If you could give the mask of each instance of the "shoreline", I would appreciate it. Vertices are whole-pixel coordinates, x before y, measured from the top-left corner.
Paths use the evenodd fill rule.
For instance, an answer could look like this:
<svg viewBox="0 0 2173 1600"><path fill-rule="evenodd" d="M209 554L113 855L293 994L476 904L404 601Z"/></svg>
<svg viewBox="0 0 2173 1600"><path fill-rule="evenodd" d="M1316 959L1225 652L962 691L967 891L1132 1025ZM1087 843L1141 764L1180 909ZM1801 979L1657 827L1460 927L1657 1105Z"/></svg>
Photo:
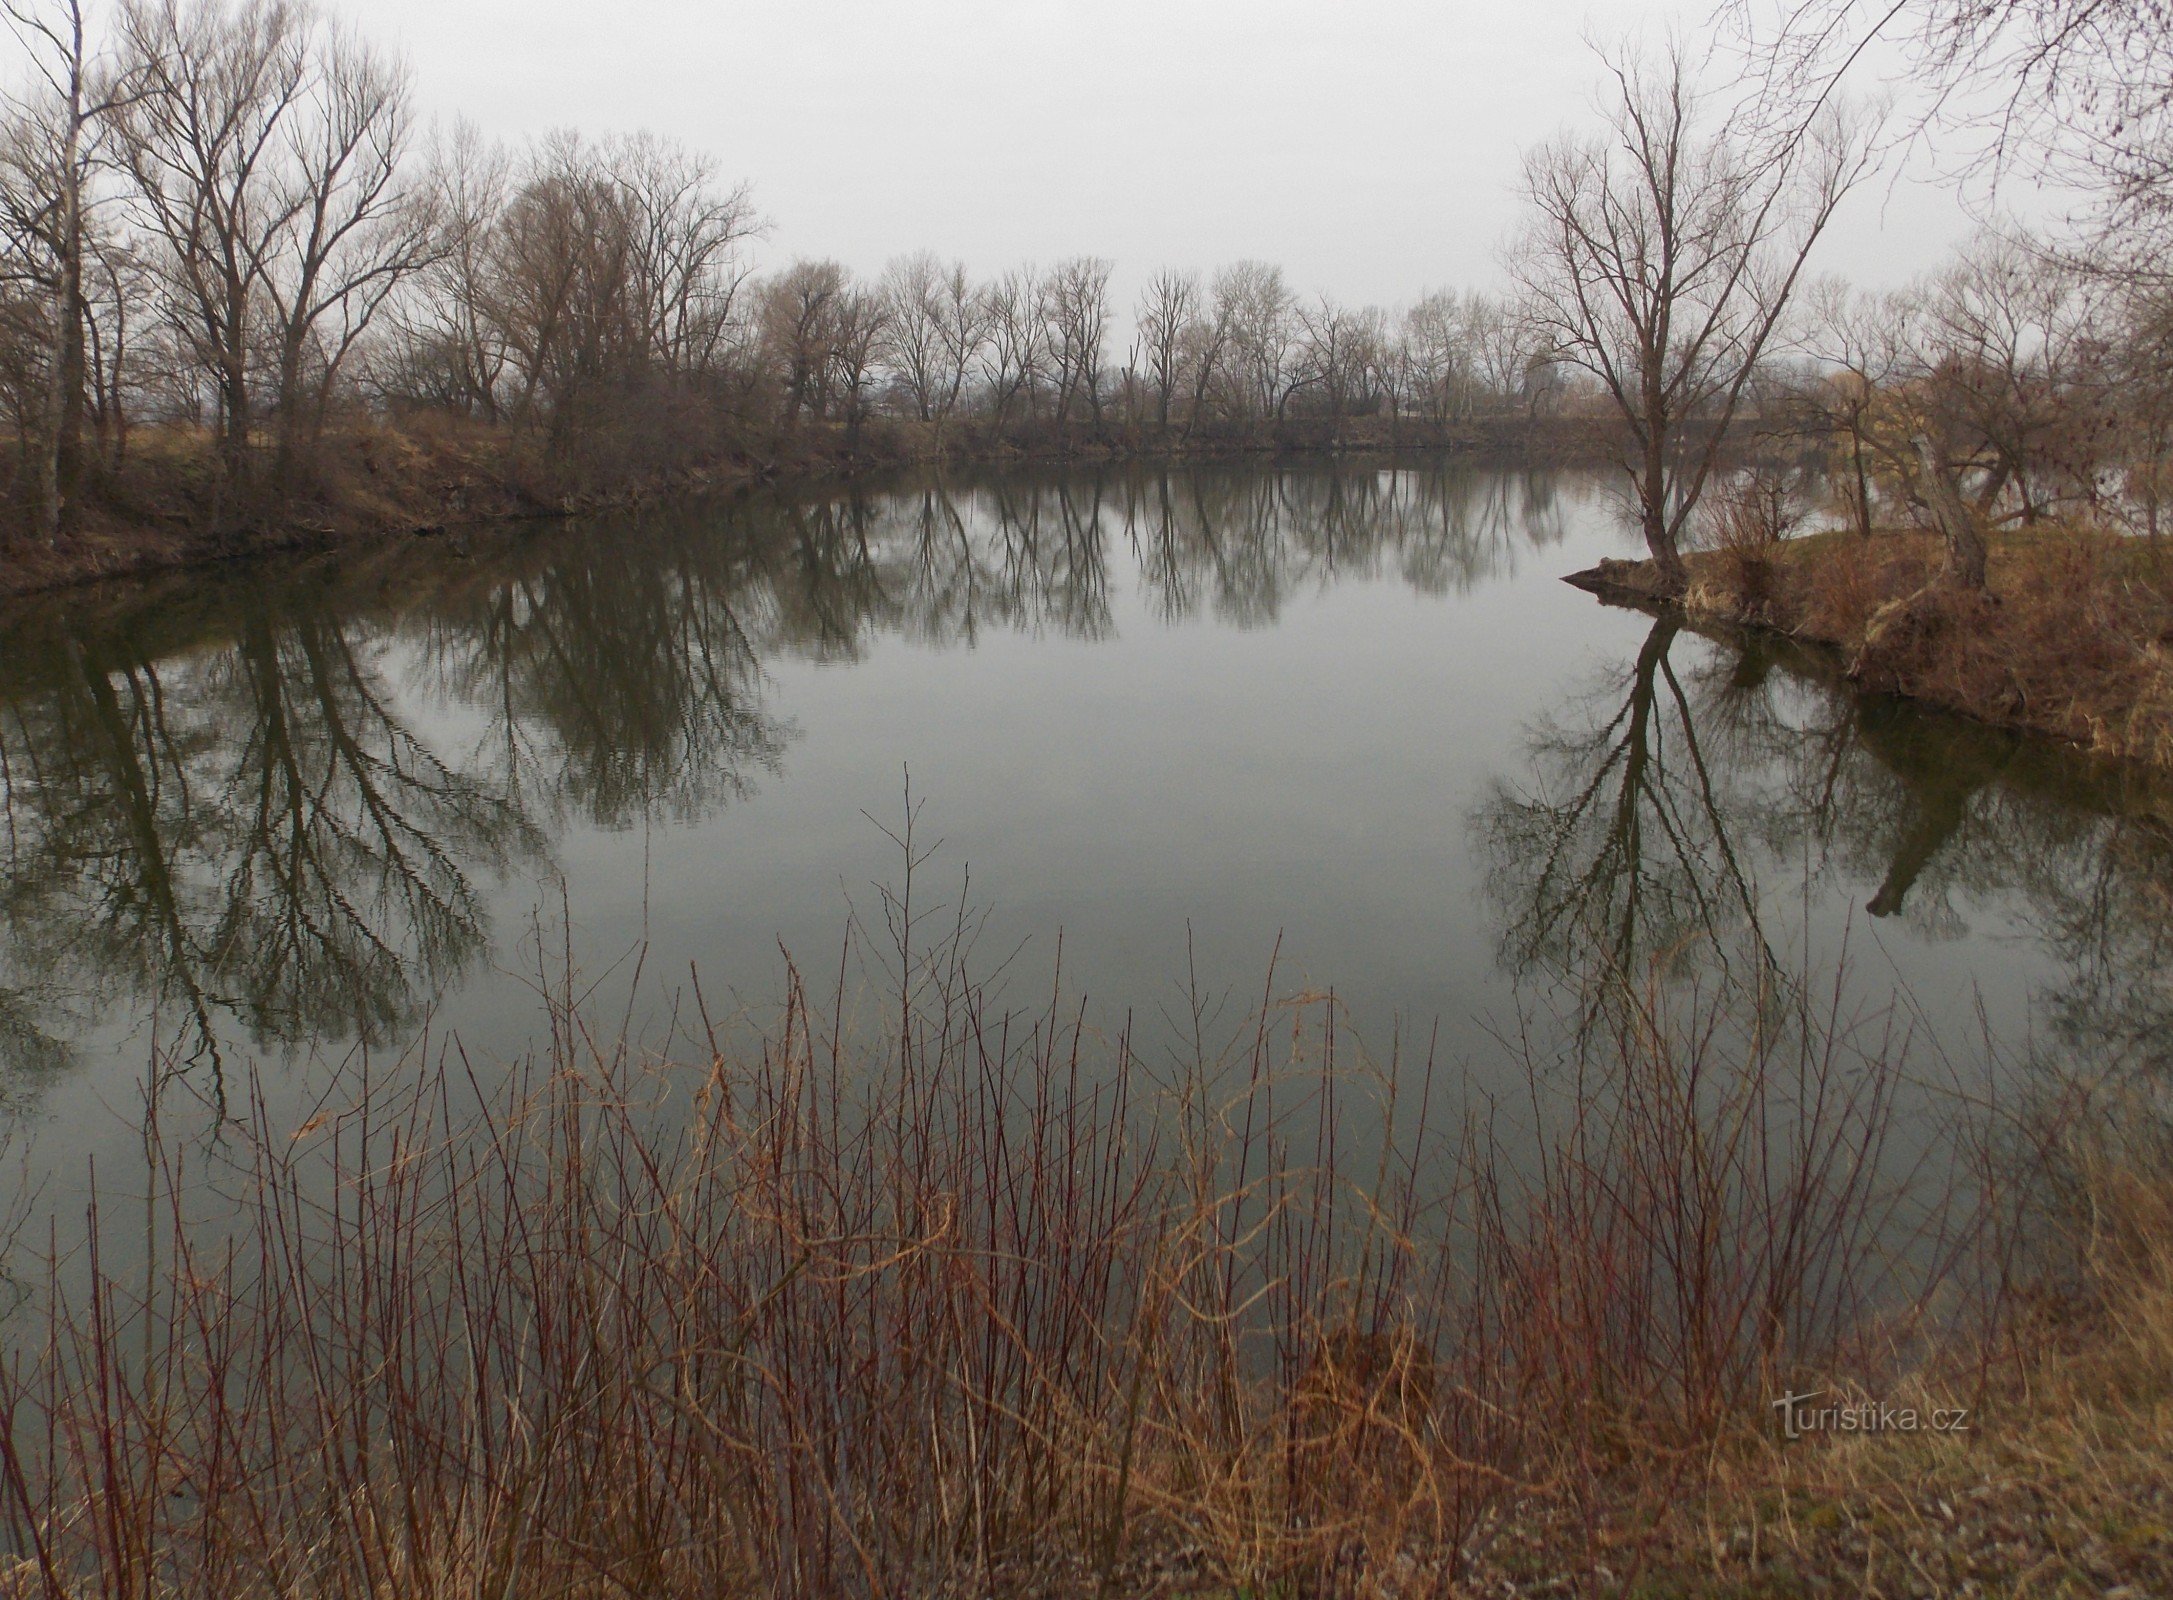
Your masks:
<svg viewBox="0 0 2173 1600"><path fill-rule="evenodd" d="M1861 693L1898 698L2000 731L2046 738L2075 753L2163 780L2173 771L2173 584L2157 567L2157 551L2117 535L2047 529L1994 535L1988 588L1976 594L1938 586L1936 539L1917 533L1808 535L1763 550L1686 552L1689 583L1679 597L1661 593L1651 561L1607 559L1561 579L1607 604L1658 614L1671 611L1692 626L1733 630L1780 640L1817 655L1827 673Z"/></svg>
<svg viewBox="0 0 2173 1600"><path fill-rule="evenodd" d="M659 470L617 483L567 488L494 431L477 440L425 430L375 429L344 437L319 466L317 485L286 508L214 533L197 486L182 484L196 462L192 453L153 449L131 470L153 481L131 485L94 506L85 526L49 549L21 540L0 540L0 601L182 569L208 568L271 555L320 553L363 542L438 537L486 528L646 509L769 488L818 492L886 473L919 469L967 471L1036 466L1196 466L1239 461L1264 464L1433 458L1479 467L1571 468L1596 464L1596 446L1576 425L1437 431L1426 437L1337 437L1206 438L1153 444L1107 440L1060 446L984 441L933 451L885 435L854 443L810 440L760 456L727 455L693 466Z"/></svg>

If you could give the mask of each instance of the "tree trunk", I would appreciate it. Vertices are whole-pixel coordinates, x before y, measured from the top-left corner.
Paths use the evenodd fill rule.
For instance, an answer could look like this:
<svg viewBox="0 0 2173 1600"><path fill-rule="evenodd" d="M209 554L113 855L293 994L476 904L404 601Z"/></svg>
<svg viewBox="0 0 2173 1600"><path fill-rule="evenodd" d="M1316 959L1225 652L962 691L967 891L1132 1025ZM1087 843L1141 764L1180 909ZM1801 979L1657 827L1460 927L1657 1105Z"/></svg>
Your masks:
<svg viewBox="0 0 2173 1600"><path fill-rule="evenodd" d="M1855 495L1855 509L1860 537L1869 539L1873 532L1873 518L1868 477L1861 432L1852 432L1852 461Z"/></svg>
<svg viewBox="0 0 2173 1600"><path fill-rule="evenodd" d="M1982 590L1986 584L1988 555L1984 534L1927 438L1920 436L1913 442L1924 485L1924 494L1944 542L1944 561L1936 582L1968 590Z"/></svg>
<svg viewBox="0 0 2173 1600"><path fill-rule="evenodd" d="M72 520L70 513L80 479L84 352L83 323L80 142L81 106L72 103L62 149L55 245L57 275L51 317L36 488L40 536L50 548Z"/></svg>
<svg viewBox="0 0 2173 1600"><path fill-rule="evenodd" d="M1639 491L1642 531L1657 574L1659 592L1670 597L1681 595L1687 587L1687 576L1677 543L1675 528L1668 515L1666 501L1666 444L1660 429L1654 426L1645 447ZM1649 407L1649 415L1660 411L1656 402Z"/></svg>
<svg viewBox="0 0 2173 1600"><path fill-rule="evenodd" d="M1687 587L1687 574L1663 505L1653 502L1644 506L1642 518L1643 531L1649 554L1656 570L1659 592L1670 597L1681 595Z"/></svg>

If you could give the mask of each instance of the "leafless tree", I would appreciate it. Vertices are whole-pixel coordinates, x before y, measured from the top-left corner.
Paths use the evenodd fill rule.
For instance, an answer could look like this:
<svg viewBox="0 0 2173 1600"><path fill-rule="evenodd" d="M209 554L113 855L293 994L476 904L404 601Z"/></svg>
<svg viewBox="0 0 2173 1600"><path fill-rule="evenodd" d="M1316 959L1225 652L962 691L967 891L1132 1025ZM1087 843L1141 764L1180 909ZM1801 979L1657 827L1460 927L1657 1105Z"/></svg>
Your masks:
<svg viewBox="0 0 2173 1600"><path fill-rule="evenodd" d="M402 281L424 268L439 246L436 216L427 190L408 181L407 161L413 130L409 71L345 28L310 27L306 100L286 129L286 155L274 204L291 215L266 263L265 281L277 338L277 445L282 476L292 471L299 450L321 424L325 403L348 357Z"/></svg>
<svg viewBox="0 0 2173 1600"><path fill-rule="evenodd" d="M1287 287L1280 267L1249 261L1237 263L1217 274L1212 286L1216 322L1228 329L1229 369L1240 414L1258 418L1279 416L1291 390L1298 331L1296 295Z"/></svg>
<svg viewBox="0 0 2173 1600"><path fill-rule="evenodd" d="M1376 310L1356 311L1338 304L1325 294L1295 310L1299 344L1288 390L1316 389L1327 413L1332 431L1336 431L1372 378L1381 339L1380 316Z"/></svg>
<svg viewBox="0 0 2173 1600"><path fill-rule="evenodd" d="M499 309L500 287L493 279L493 249L508 206L512 178L510 161L502 145L486 144L475 125L462 120L432 150L427 167L441 229L441 247L436 257L394 304L400 326L397 356L406 373L392 385L421 394L438 404L494 422L500 418L500 389L512 352Z"/></svg>
<svg viewBox="0 0 2173 1600"><path fill-rule="evenodd" d="M967 379L989 336L988 298L974 285L962 261L945 265L930 251L896 259L886 268L881 285L883 324L881 354L921 421L933 424L939 444L945 423L961 401Z"/></svg>
<svg viewBox="0 0 2173 1600"><path fill-rule="evenodd" d="M981 353L982 373L995 426L1001 427L1021 396L1031 410L1035 389L1043 373L1045 358L1045 331L1041 315L1042 292L1040 278L1030 267L1009 272L988 287L985 296L987 338Z"/></svg>
<svg viewBox="0 0 2173 1600"><path fill-rule="evenodd" d="M2083 498L2093 498L2102 429L2095 425L2095 385L2089 381L2103 357L2087 278L2010 237L1984 235L1922 293L1920 366L1946 390L1939 400L1992 456L1984 492L1985 509L2010 488L2023 521L2038 521L2054 477Z"/></svg>
<svg viewBox="0 0 2173 1600"><path fill-rule="evenodd" d="M845 271L838 263L830 261L797 261L764 287L762 313L764 337L778 364L784 387L784 427L791 428L804 410L819 420L827 415L834 352L839 338L840 303L848 289Z"/></svg>
<svg viewBox="0 0 2173 1600"><path fill-rule="evenodd" d="M1454 292L1433 292L1405 311L1399 337L1401 379L1407 401L1423 416L1441 426L1469 415L1476 387L1463 298Z"/></svg>
<svg viewBox="0 0 2173 1600"><path fill-rule="evenodd" d="M640 307L648 362L669 372L690 374L708 371L717 360L750 270L740 251L761 228L747 184L723 185L715 159L646 133L609 142L602 157L623 198L632 242L632 289Z"/></svg>
<svg viewBox="0 0 2173 1600"><path fill-rule="evenodd" d="M2115 356L2112 386L2117 394L2122 425L2117 447L2125 493L2119 504L2131 521L2148 536L2154 559L2160 559L2168 504L2173 501L2173 298L2150 284L2128 284L2110 318Z"/></svg>
<svg viewBox="0 0 2173 1600"><path fill-rule="evenodd" d="M1622 458L1644 536L1664 588L1679 590L1685 582L1679 539L1710 475L1760 358L1773 338L1812 249L1838 204L1868 167L1868 141L1831 114L1775 133L1725 121L1710 132L1680 45L1655 62L1629 57L1607 62L1606 132L1600 136L1565 135L1527 154L1523 180L1528 222L1513 259L1534 331L1562 359L1590 374L1604 389L1628 436Z"/></svg>
<svg viewBox="0 0 2173 1600"><path fill-rule="evenodd" d="M35 92L12 107L0 134L0 223L12 272L28 279L45 301L42 384L32 462L38 533L48 544L56 540L70 522L83 466L82 436L86 397L87 280L91 275L91 185L105 123L133 93L133 80L98 58L88 41L82 0L0 0L0 18L24 47L34 75Z"/></svg>
<svg viewBox="0 0 2173 1600"><path fill-rule="evenodd" d="M1501 411L1513 411L1521 406L1528 419L1535 419L1554 391L1553 349L1512 303L1476 292L1463 301L1464 328L1473 364L1474 378L1484 403Z"/></svg>
<svg viewBox="0 0 2173 1600"><path fill-rule="evenodd" d="M1876 40L1899 44L1909 59L1911 81L1929 94L1916 128L1957 125L1978 135L1977 153L1991 170L2078 181L2096 194L2108 260L2125 275L2165 278L2164 254L2173 225L2173 9L2163 0L1794 0L1774 20L1747 0L1731 0L1724 8L1768 84L1788 98L1844 82Z"/></svg>
<svg viewBox="0 0 2173 1600"><path fill-rule="evenodd" d="M1110 317L1108 283L1112 264L1098 257L1075 257L1056 264L1042 283L1041 312L1044 346L1051 358L1056 389L1056 417L1060 431L1068 425L1076 401L1084 400L1096 430L1102 422L1101 376Z"/></svg>
<svg viewBox="0 0 2173 1600"><path fill-rule="evenodd" d="M1815 283L1808 298L1807 347L1822 369L1814 400L1839 446L1836 482L1858 534L1868 538L1875 528L1874 489L1880 475L1880 406L1889 386L1903 376L1902 323L1892 296L1861 291L1840 279L1826 278Z"/></svg>
<svg viewBox="0 0 2173 1600"><path fill-rule="evenodd" d="M412 128L407 70L305 7L282 0L209 1L184 10L176 0L132 0L121 13L123 67L134 87L119 116L119 143L144 219L158 239L182 326L219 400L221 453L229 483L243 475L261 374L270 380L282 468L321 420L324 402L346 359L399 284L426 264L435 245L434 213L404 172Z"/></svg>
<svg viewBox="0 0 2173 1600"><path fill-rule="evenodd" d="M1139 372L1153 403L1156 431L1166 435L1170 427L1173 401L1181 390L1189 357L1197 344L1196 329L1201 313L1202 296L1200 280L1193 274L1164 271L1149 280L1135 311L1136 332L1132 365Z"/></svg>
<svg viewBox="0 0 2173 1600"><path fill-rule="evenodd" d="M425 323L430 339L447 347L448 388L473 393L487 416L506 406L516 424L540 415L559 438L610 413L623 421L634 398L659 383L713 374L739 327L748 269L740 247L759 227L746 189L719 184L713 162L646 134L591 143L564 131L541 140L509 181L501 158L457 138L437 165L444 250L424 285L424 298L446 301ZM510 396L500 396L501 372L509 375Z"/></svg>
<svg viewBox="0 0 2173 1600"><path fill-rule="evenodd" d="M935 290L936 326L942 354L941 380L932 399L938 430L961 402L969 376L992 334L988 296L973 283L963 262L954 262L942 273Z"/></svg>
<svg viewBox="0 0 2173 1600"><path fill-rule="evenodd" d="M251 0L232 11L214 4L183 11L176 1L145 2L122 11L123 56L144 87L120 118L120 149L148 230L159 240L177 327L215 396L223 477L231 484L244 476L256 399L270 267L283 233L295 220L296 196L278 180L287 128L309 90L307 14L281 0Z"/></svg>
<svg viewBox="0 0 2173 1600"><path fill-rule="evenodd" d="M921 422L931 422L935 416L936 398L943 386L944 346L939 288L943 268L934 253L925 251L892 260L884 271L880 286L886 313L882 356L905 390Z"/></svg>
<svg viewBox="0 0 2173 1600"><path fill-rule="evenodd" d="M834 301L829 351L832 375L829 385L840 403L849 443L856 442L869 408L870 390L878 352L885 335L888 312L881 292L848 282Z"/></svg>
<svg viewBox="0 0 2173 1600"><path fill-rule="evenodd" d="M486 310L508 349L516 387L510 412L516 425L540 418L560 445L593 420L643 359L648 345L646 318L634 292L635 246L623 194L596 150L569 131L550 135L531 151L515 191L491 232Z"/></svg>

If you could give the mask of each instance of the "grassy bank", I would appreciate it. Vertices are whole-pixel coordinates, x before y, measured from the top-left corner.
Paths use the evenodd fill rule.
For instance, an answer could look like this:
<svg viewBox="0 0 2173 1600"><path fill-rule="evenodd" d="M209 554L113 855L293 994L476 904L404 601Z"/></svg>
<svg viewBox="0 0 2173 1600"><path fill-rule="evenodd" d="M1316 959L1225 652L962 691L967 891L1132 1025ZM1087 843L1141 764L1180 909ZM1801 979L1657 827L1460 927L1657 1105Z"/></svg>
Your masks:
<svg viewBox="0 0 2173 1600"><path fill-rule="evenodd" d="M2173 564L2153 541L2047 524L1992 536L1987 587L1978 593L1935 583L1941 548L1932 534L1885 532L1868 539L1837 532L1695 552L1686 558L1691 581L1680 603L1692 617L1767 628L1831 649L1845 674L1864 690L1907 696L1999 726L2049 735L2100 754L2159 767L2173 766ZM1656 604L1658 585L1650 563L1608 561L1569 580L1608 598L1644 605Z"/></svg>
<svg viewBox="0 0 2173 1600"><path fill-rule="evenodd" d="M0 1381L0 1511L11 1595L1173 1595L1729 1594L2162 1591L2173 1569L2161 1498L2173 1351L2173 1195L2140 1113L2107 1145L2102 1103L2054 1089L1997 1118L1958 1096L1935 1144L1897 1155L1903 1109L1936 1067L1888 1017L1845 1015L1838 993L1747 959L1695 983L1599 972L1502 1048L1524 1075L1520 1111L1473 1100L1421 1053L1360 1051L1330 996L1266 985L1258 1012L1222 1033L1197 995L1174 1048L1094 1033L1063 992L1020 1012L978 974L967 907L915 896L911 871L821 989L792 976L774 1013L694 1028L655 1058L585 1011L572 964L545 980L547 1045L503 1072L447 1052L404 1072L339 1080L295 1129L238 1085L209 1144L183 1136L176 1078L151 1116L152 1195L92 1197L75 1246L23 1238L10 1258L23 1288ZM1969 1411L1967 1433L1780 1439L1771 1400L1816 1391Z"/></svg>
<svg viewBox="0 0 2173 1600"><path fill-rule="evenodd" d="M289 481L238 491L222 484L208 435L174 428L138 429L122 465L102 468L75 512L74 526L51 546L6 530L10 519L0 513L0 596L216 560L504 522L637 507L760 483L829 481L864 472L914 465L978 466L1017 462L1209 461L1276 457L1460 455L1483 461L1558 465L1594 460L1605 440L1572 418L1447 427L1409 418L1292 419L1258 424L1208 424L1180 431L1120 427L1091 431L1032 421L1000 427L965 418L938 429L907 419L876 417L855 427L809 422L782 434L663 444L649 435L583 440L563 449L534 433L430 411L402 417L355 421L327 430Z"/></svg>

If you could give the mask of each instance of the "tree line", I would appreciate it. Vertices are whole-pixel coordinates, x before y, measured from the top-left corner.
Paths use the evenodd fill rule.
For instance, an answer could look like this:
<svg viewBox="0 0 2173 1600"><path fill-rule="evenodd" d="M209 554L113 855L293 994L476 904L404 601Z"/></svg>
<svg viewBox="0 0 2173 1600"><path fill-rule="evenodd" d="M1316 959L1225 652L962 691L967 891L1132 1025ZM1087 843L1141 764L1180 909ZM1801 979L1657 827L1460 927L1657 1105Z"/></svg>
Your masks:
<svg viewBox="0 0 2173 1600"><path fill-rule="evenodd" d="M1611 445L1663 593L1683 590L1689 542L1771 546L1810 514L1830 509L1864 535L1893 526L1934 530L1943 541L1942 586L1983 590L1993 529L2062 518L2159 536L2173 461L2173 277L2164 268L2173 193L2162 151L2173 146L2173 40L2151 0L2002 0L1988 6L1917 0L1886 6L1815 0L1768 34L1745 22L1748 71L1727 95L1702 88L1699 53L1681 40L1661 52L1603 51L1603 123L1527 152L1521 182L1526 220L1511 257L1520 320L1580 393L1615 422ZM1988 180L2054 174L2095 199L2057 233L1994 221L1944 269L1898 291L1874 293L1810 275L1812 255L1841 204L1899 149L1933 136L1956 95L1993 92L1995 137L1977 158ZM1911 122L1851 102L1851 73L1865 45L1883 35L1906 50L1934 106ZM1743 464L1745 444L1776 438L1821 449L1822 484L1811 495ZM2043 136L2029 155L2009 141L2025 125Z"/></svg>
<svg viewBox="0 0 2173 1600"><path fill-rule="evenodd" d="M1394 311L1302 293L1268 262L1154 274L1129 306L1115 302L1109 261L1088 255L986 276L929 252L898 257L871 278L824 259L755 272L751 247L766 228L749 190L708 155L654 135L553 134L519 149L423 124L406 66L305 0L123 0L95 26L80 0L0 0L28 66L0 129L0 402L13 447L0 457L0 517L9 531L52 545L95 518L179 517L217 533L421 480L455 514L478 479L557 503L582 489L746 467L1024 452L1208 450L1259 445L1442 444L1517 437L1545 418L1615 463L1663 580L1682 582L1682 548L1716 519L1772 523L1783 497L1739 471L1745 437L1776 432L1827 448L1845 520L1938 527L1958 582L1981 581L1985 527L2079 501L2158 530L2173 427L2173 303L2155 248L2165 186L2109 131L2096 231L2080 242L1991 233L1951 270L1900 294L1870 295L1812 276L1812 255L1834 214L1892 144L1818 55L1856 24L1847 0L1805 14L1826 32L1755 41L1748 91L1714 98L1692 47L1602 52L1603 120L1527 152L1505 293L1439 291ZM1917 1L1862 26L1908 23L1926 76L1964 81L2040 37L2078 0L2037 0L1991 31L1938 0ZM2133 112L2168 53L2145 32L2141 55L2067 49L2060 83L2012 73L2016 106L2068 105L2077 73L2093 69Z"/></svg>
<svg viewBox="0 0 2173 1600"><path fill-rule="evenodd" d="M1089 255L985 278L929 253L902 256L871 279L830 260L800 260L758 276L748 249L764 228L749 191L708 155L647 133L596 139L565 131L512 151L468 128L426 129L406 66L304 0L125 0L96 28L79 0L7 0L4 10L29 58L31 76L0 129L0 401L12 439L3 498L13 525L51 542L137 461L199 447L209 470L207 515L244 518L319 491L326 437L359 420L447 418L497 431L564 476L821 450L919 456L954 449L1226 441L1290 419L1387 418L1419 429L1529 414L1549 401L1548 362L1505 300L1439 292L1396 314L1301 295L1274 265L1243 261L1211 275L1164 272L1149 281L1120 333L1108 262Z"/></svg>

